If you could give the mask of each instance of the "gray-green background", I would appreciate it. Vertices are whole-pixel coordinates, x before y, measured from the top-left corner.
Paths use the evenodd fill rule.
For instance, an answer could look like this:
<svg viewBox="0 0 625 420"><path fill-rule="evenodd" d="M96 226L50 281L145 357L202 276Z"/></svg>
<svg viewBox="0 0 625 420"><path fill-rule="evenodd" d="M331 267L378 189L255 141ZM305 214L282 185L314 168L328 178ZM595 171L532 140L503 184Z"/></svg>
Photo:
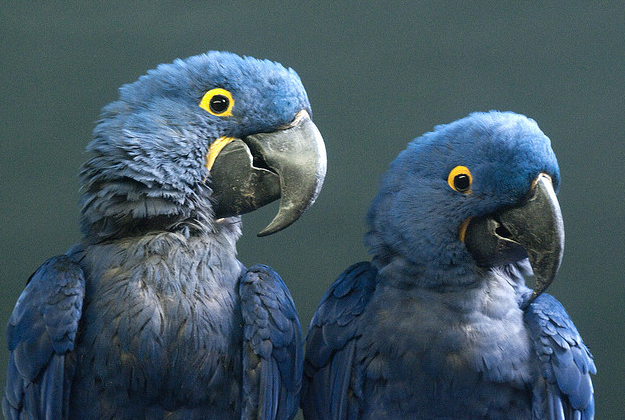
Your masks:
<svg viewBox="0 0 625 420"><path fill-rule="evenodd" d="M85 158L84 150L101 107L116 98L118 86L132 81L160 63L217 48L278 61L297 70L308 90L316 123L325 138L328 154L328 174L318 202L292 228L265 239L254 236L276 212L275 205L243 217L245 234L238 246L240 258L247 265L260 261L274 267L288 283L305 328L323 292L346 266L369 257L362 245L365 212L376 191L379 177L407 142L438 124L452 121L477 110L512 110L533 117L553 142L563 176L560 198L568 241L562 268L550 291L565 305L595 357L599 371L595 381L598 419L622 418L625 369L623 248L625 172L624 124L625 96L625 7L622 2L491 2L187 2L103 2L95 4L65 2L61 7L42 2L0 2L0 201L1 263L0 324L4 324L28 276L49 256L63 252L79 238L77 169ZM6 344L2 334L0 357L0 386L4 388Z"/></svg>

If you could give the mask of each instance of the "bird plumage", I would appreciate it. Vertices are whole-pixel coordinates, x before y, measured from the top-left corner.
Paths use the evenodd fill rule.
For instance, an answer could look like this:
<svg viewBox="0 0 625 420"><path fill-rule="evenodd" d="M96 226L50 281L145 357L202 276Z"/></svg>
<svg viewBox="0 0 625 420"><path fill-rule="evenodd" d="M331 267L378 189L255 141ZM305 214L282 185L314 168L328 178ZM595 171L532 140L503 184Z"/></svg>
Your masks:
<svg viewBox="0 0 625 420"><path fill-rule="evenodd" d="M85 237L63 256L53 257L35 272L17 303L8 327L10 357L3 411L7 419L219 419L228 418L291 419L298 408L302 366L301 331L294 304L282 279L267 266L244 267L236 258L236 242L241 234L239 213L221 217L212 193L216 187L228 192L241 179L225 177L234 185L219 186L207 163L212 144L220 138L238 138L239 154L217 153L217 160L237 159L242 150L251 157L236 166L270 174L269 184L281 178L252 146L241 146L249 135L275 132L281 142L291 139L286 129L311 112L306 93L297 74L277 63L221 52L211 52L160 66L138 80L121 88L119 99L105 107L87 150L93 155L82 167L81 227ZM216 88L230 96L231 113L220 115L200 106L203 97ZM311 190L318 192L326 164L323 160ZM279 197L263 197L263 204ZM303 134L296 141L307 141Z"/></svg>
<svg viewBox="0 0 625 420"><path fill-rule="evenodd" d="M161 65L133 83L120 87L120 99L105 106L87 151L93 155L83 166L81 173L83 193L81 200L82 210L81 225L84 233L101 236L115 235L118 230L135 228L137 219L144 226L146 219L155 219L159 224L185 221L213 225L213 206L205 156L211 143L222 136L243 137L256 133L268 132L289 124L299 110L311 112L306 93L296 72L273 62L213 51L208 53ZM229 89L237 102L231 117L225 118L210 114L198 106L204 94L215 86Z"/></svg>
<svg viewBox="0 0 625 420"><path fill-rule="evenodd" d="M465 227L481 217L527 204L528 191L534 191L537 177L548 176L556 191L560 180L557 162L549 141L533 121L515 113L476 113L454 123L436 127L434 131L412 141L391 165L368 212L369 231L365 239L374 260L357 264L346 270L324 296L312 320L307 336L302 403L305 419L554 419L593 418L594 404L590 374L595 372L593 360L563 308L553 297L543 294L534 299L523 278L533 272L526 258L494 266L478 266L463 239ZM456 169L471 176L455 187L453 177Z"/></svg>

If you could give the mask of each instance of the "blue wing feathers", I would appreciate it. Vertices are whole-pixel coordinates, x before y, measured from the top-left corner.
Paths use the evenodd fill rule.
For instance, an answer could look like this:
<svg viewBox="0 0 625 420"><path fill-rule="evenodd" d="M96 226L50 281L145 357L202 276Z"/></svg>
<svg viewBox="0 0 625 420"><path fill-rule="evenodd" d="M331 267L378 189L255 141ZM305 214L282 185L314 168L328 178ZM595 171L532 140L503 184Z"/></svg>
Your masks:
<svg viewBox="0 0 625 420"><path fill-rule="evenodd" d="M255 265L244 274L239 287L244 328L243 333L244 344L243 359L244 378L243 385L245 399L242 418L279 419L290 419L295 416L299 403L303 358L302 333L294 304L286 286L280 277L268 267L263 265Z"/></svg>
<svg viewBox="0 0 625 420"><path fill-rule="evenodd" d="M541 374L547 382L547 409L553 419L592 419L594 415L594 392L590 374L596 374L596 368L591 354L583 342L576 328L561 304L554 298L547 294L541 294L526 310L525 318L534 342L534 348L541 365Z"/></svg>
<svg viewBox="0 0 625 420"><path fill-rule="evenodd" d="M306 419L324 419L327 413L332 413L332 419L349 419L358 411L353 401L353 397L358 397L360 391L352 388L352 377L358 373L354 371L354 360L359 333L356 319L362 314L374 291L377 272L367 261L349 267L326 292L312 320L306 341L307 352L304 368L304 383L302 393L302 407Z"/></svg>
<svg viewBox="0 0 625 420"><path fill-rule="evenodd" d="M5 394L2 403L3 414L6 420L15 420L19 418L19 413L20 413L23 401L23 387L19 382L10 380L9 378L18 378L19 373L15 364L12 352L9 356L7 371L7 382L5 390Z"/></svg>
<svg viewBox="0 0 625 420"><path fill-rule="evenodd" d="M274 361L269 361L262 364L261 373L261 380L260 387L263 397L259 405L263 413L261 417L263 419L272 419L276 418L277 409L279 405L278 401L280 392L276 392L279 385L277 382L279 379L279 373L277 367L277 363Z"/></svg>
<svg viewBox="0 0 625 420"><path fill-rule="evenodd" d="M61 419L64 397L64 377L65 355L54 354L41 378L41 394L46 396L39 401L43 404L41 411L46 419Z"/></svg>
<svg viewBox="0 0 625 420"><path fill-rule="evenodd" d="M341 357L338 357L333 360L331 369L332 375L330 383L334 385L332 393L338 397L336 403L332 404L332 408L333 418L340 419L346 419L349 405L348 394L345 390L349 389L350 384L352 377L353 364L356 346L356 341L353 340L343 348Z"/></svg>
<svg viewBox="0 0 625 420"><path fill-rule="evenodd" d="M369 263L363 262L354 265L347 269L328 290L322 299L313 319L306 345L311 348L310 356L315 358L309 360L315 365L320 366L325 364L333 352L343 347L355 334L355 325L352 321L363 312L375 287L375 278L376 272Z"/></svg>
<svg viewBox="0 0 625 420"><path fill-rule="evenodd" d="M25 289L18 300L7 327L7 342L10 353L5 394L3 401L3 411L6 418L33 418L62 419L67 399L69 381L64 376L66 371L65 356L73 348L81 312L85 286L84 275L80 267L67 256L57 256L46 261L31 277Z"/></svg>

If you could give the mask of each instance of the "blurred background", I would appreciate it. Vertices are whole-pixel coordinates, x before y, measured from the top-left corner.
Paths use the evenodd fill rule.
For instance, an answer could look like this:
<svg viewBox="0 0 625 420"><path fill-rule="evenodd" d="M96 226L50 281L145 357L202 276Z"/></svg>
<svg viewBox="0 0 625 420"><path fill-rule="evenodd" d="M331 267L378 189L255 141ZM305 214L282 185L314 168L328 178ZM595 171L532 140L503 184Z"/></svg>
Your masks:
<svg viewBox="0 0 625 420"><path fill-rule="evenodd" d="M78 239L78 168L86 158L84 149L102 107L117 97L117 87L133 81L157 64L215 49L275 60L296 69L308 90L315 121L325 139L328 155L328 175L316 204L291 228L264 239L255 236L277 212L275 204L243 217L244 235L238 246L240 258L247 266L260 261L275 268L290 287L305 330L326 287L350 264L369 259L362 242L365 214L384 170L413 137L479 110L512 110L534 118L551 139L563 173L560 198L566 229L566 251L560 274L548 291L564 304L594 356L600 373L594 378L598 419L621 419L625 376L625 291L623 270L625 226L625 114L625 7L622 2L546 2L539 4L508 2L292 2L106 2L89 4L67 1L61 5L33 2L1 2L0 7L0 269L1 275L0 322L2 330L29 275L48 257L63 252ZM7 354L4 334L0 334L0 386L3 390Z"/></svg>

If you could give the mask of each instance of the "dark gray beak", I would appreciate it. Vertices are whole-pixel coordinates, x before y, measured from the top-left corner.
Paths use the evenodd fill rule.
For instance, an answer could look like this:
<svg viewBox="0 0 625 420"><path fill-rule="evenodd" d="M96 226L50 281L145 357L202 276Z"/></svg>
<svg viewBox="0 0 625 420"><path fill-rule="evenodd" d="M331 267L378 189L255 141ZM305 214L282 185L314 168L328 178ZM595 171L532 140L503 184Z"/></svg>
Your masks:
<svg viewBox="0 0 625 420"><path fill-rule="evenodd" d="M542 293L552 282L560 266L564 245L564 229L560 207L554 192L551 180L547 175L541 174L533 183L527 199L519 206L507 209L488 216L471 219L466 229L465 238L465 245L479 266L488 268L514 262L528 257L535 277L534 290L527 304Z"/></svg>
<svg viewBox="0 0 625 420"><path fill-rule="evenodd" d="M262 133L249 136L243 139L227 139L228 143L219 151L209 169L213 193L215 217L221 218L239 215L255 210L280 198L280 205L278 213L267 227L265 227L257 236L269 235L287 227L297 220L315 201L320 191L325 177L327 161L324 142L317 128L306 111L301 111L289 126L271 133Z"/></svg>

